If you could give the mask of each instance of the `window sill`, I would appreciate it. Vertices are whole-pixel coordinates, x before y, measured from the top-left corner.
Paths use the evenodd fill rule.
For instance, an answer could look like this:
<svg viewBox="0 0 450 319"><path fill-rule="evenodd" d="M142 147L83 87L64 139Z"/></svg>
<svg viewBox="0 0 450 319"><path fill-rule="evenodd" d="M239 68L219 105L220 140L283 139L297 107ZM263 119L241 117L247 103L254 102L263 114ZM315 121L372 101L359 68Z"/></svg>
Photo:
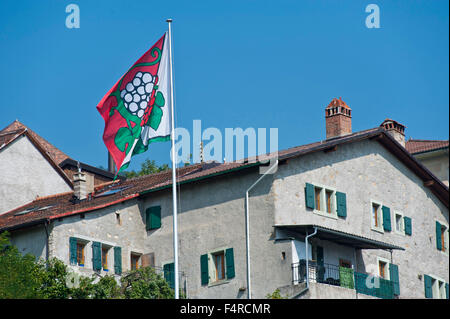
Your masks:
<svg viewBox="0 0 450 319"><path fill-rule="evenodd" d="M231 281L227 279L223 279L223 280L216 281L208 284L208 287L213 287L229 283Z"/></svg>
<svg viewBox="0 0 450 319"><path fill-rule="evenodd" d="M394 233L402 236L406 236L406 233L404 232L398 231L394 231Z"/></svg>
<svg viewBox="0 0 450 319"><path fill-rule="evenodd" d="M337 220L338 218L337 214L325 212L324 211L320 211L315 209L314 210L313 212L318 215L329 218Z"/></svg>
<svg viewBox="0 0 450 319"><path fill-rule="evenodd" d="M384 230L381 228L377 228L372 226L371 229L371 230L379 233L384 234Z"/></svg>

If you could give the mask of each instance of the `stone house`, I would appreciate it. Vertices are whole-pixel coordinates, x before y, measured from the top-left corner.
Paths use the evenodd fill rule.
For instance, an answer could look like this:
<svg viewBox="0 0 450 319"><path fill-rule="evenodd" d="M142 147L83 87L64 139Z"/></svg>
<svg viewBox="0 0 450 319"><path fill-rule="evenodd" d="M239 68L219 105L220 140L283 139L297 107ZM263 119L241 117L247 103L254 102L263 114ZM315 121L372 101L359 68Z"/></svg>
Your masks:
<svg viewBox="0 0 450 319"><path fill-rule="evenodd" d="M78 163L22 123L16 120L5 128L0 131L0 214L29 202L38 197L43 197L64 192L69 192L73 190L73 172L77 170ZM96 185L113 179L114 175L108 172L83 163L79 163L86 174L88 189L92 189Z"/></svg>
<svg viewBox="0 0 450 319"><path fill-rule="evenodd" d="M261 177L259 169L264 164L247 160L241 163L198 163L178 169L179 197L178 220L180 283L188 298L261 298L277 289L291 298L448 298L449 266L449 196L448 187L404 148L404 130L388 121L375 128L353 133L351 129L351 108L341 99L334 99L325 109L326 140L279 151L277 155L278 165L275 173L265 175L249 194L248 207L245 203L246 191ZM86 190L83 170L74 174L75 190L36 199L27 204L0 215L0 230L11 231L13 243L21 250L43 258L58 257L78 273L120 276L128 270L143 266L154 266L173 285L172 189L170 172L100 184L91 191ZM246 233L246 211L250 219ZM245 243L248 234L249 249Z"/></svg>

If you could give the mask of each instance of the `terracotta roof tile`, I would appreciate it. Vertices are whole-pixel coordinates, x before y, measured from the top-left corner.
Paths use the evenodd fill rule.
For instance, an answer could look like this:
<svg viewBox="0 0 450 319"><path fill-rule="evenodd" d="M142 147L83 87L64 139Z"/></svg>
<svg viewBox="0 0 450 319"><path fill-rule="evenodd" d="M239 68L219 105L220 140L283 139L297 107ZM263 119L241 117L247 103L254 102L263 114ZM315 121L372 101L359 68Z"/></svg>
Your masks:
<svg viewBox="0 0 450 319"><path fill-rule="evenodd" d="M408 152L412 154L414 154L431 151L444 148L448 148L449 146L449 140L415 140L411 139L407 141L405 146Z"/></svg>
<svg viewBox="0 0 450 319"><path fill-rule="evenodd" d="M106 183L96 188L94 193L90 194L87 199L73 202L73 192L55 195L37 199L25 205L0 215L0 229L8 229L16 227L32 222L36 222L48 219L53 219L95 210L137 197L144 193L172 187L172 174L169 170L163 172L130 179ZM177 169L177 183L191 182L199 179L215 177L215 176L258 165L249 160L242 162L219 163L215 162L200 163L182 167ZM295 147L278 152L278 159L283 160L321 150L325 151L330 148L340 144L376 137L380 134L386 134L382 127L358 132L341 137ZM15 215L31 208L35 209L27 213Z"/></svg>

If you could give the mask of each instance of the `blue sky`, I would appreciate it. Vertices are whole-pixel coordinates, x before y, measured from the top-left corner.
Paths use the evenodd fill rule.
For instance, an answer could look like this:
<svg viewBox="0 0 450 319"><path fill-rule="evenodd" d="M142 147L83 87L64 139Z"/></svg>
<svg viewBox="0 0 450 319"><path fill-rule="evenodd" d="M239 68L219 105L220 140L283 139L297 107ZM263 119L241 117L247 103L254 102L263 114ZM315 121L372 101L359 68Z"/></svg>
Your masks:
<svg viewBox="0 0 450 319"><path fill-rule="evenodd" d="M96 108L97 103L135 61L158 40L167 28L166 17L174 18L173 28L177 125L192 130L192 120L201 119L203 128L217 126L223 133L226 127L279 128L279 149L325 139L324 109L333 97L341 96L353 110L353 132L375 127L388 117L407 125L406 136L418 139L449 139L449 25L447 0L333 1L327 0L293 1L235 0L218 1L141 1L43 0L39 1L1 0L0 6L0 91L2 98L0 113L0 129L18 119L73 158L95 166L107 164L107 152L102 140L104 123ZM154 143L148 152L132 158L131 169L137 169L145 158L155 159L159 164L170 162L170 143ZM381 29L367 29L365 7L372 2L379 6ZM64 9L72 2L80 7L80 29L68 29L65 25L67 14Z"/></svg>

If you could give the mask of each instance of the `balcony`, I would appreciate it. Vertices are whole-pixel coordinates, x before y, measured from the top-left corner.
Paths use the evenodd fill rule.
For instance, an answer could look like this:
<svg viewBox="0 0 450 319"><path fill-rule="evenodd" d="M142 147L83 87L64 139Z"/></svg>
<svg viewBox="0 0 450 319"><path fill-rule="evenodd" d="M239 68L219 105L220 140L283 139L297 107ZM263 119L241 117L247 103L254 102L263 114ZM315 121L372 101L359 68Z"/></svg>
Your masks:
<svg viewBox="0 0 450 319"><path fill-rule="evenodd" d="M394 299L394 283L389 280L368 274L356 272L351 268L347 268L335 265L324 263L320 264L315 261L309 261L308 264L309 271L308 272L309 282L341 287L354 290L358 293L374 297L385 299ZM292 264L292 284L298 284L306 281L306 260L302 259L300 262Z"/></svg>

